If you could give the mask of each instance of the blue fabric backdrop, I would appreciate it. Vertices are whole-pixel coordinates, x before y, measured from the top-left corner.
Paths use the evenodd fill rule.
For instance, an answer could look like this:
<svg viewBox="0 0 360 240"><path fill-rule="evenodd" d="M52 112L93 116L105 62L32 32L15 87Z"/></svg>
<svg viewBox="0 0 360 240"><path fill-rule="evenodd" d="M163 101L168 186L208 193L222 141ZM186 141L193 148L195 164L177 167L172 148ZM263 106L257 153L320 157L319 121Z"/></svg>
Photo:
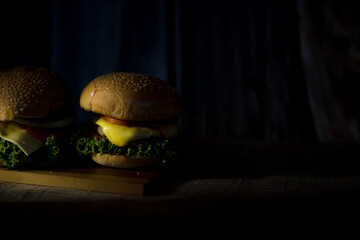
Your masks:
<svg viewBox="0 0 360 240"><path fill-rule="evenodd" d="M95 77L114 71L137 72L153 75L170 82L177 88L183 98L184 110L180 123L184 134L194 135L277 141L359 141L358 122L360 115L356 103L360 102L355 90L360 87L356 80L359 74L343 65L336 65L338 52L330 51L330 58L326 54L332 49L347 52L355 48L347 45L348 40L340 37L332 38L341 30L332 31L333 26L342 26L342 16L350 16L347 11L358 6L348 6L337 1L325 1L314 3L304 0L293 1L275 0L254 1L248 0L241 1L161 0L78 0L26 1L15 0L1 3L0 25L2 30L0 42L0 68L22 65L39 65L49 67L60 73L71 89L79 122L88 121L92 115L81 110L76 101L85 85ZM348 36L355 36L354 29L360 29L351 17ZM356 56L356 52L350 52L349 56ZM319 62L330 63L323 66ZM352 74L345 75L341 71ZM318 76L331 76L322 78Z"/></svg>

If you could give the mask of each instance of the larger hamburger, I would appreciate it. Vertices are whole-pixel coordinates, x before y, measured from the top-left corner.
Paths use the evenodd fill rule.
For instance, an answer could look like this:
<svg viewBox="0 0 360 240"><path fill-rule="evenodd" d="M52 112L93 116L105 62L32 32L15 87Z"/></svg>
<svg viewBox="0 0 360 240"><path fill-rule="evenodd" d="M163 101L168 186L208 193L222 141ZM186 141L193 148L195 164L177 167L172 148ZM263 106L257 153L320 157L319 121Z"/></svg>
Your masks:
<svg viewBox="0 0 360 240"><path fill-rule="evenodd" d="M76 147L79 154L88 155L98 164L112 167L125 168L134 168L157 164L164 165L176 158L175 138L178 132L177 119L181 112L182 108L180 97L175 88L166 82L154 77L141 74L131 73L123 73L115 72L98 77L91 81L83 90L80 97L80 104L81 108L95 113L92 126L89 132L77 137L72 142Z"/></svg>
<svg viewBox="0 0 360 240"><path fill-rule="evenodd" d="M10 168L28 167L35 168L41 168L54 167L60 159L60 155L64 151L61 146L61 139L64 134L63 129L74 122L75 118L74 112L70 110L70 93L67 87L59 75L49 69L43 68L23 66L25 67L17 67L0 71L0 165Z"/></svg>

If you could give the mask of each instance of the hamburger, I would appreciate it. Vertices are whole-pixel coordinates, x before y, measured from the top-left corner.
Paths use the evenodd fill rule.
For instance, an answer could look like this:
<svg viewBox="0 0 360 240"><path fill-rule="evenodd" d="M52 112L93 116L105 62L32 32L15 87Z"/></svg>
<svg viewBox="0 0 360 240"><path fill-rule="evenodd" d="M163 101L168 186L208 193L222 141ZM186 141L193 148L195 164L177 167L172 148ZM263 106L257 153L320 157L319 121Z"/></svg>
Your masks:
<svg viewBox="0 0 360 240"><path fill-rule="evenodd" d="M61 139L64 134L63 128L71 125L75 119L75 114L70 108L70 92L59 75L49 69L38 67L23 66L0 71L0 165L10 168L43 168L52 167L57 164L63 149L61 149Z"/></svg>
<svg viewBox="0 0 360 240"><path fill-rule="evenodd" d="M152 165L166 165L177 157L176 138L178 132L177 117L182 113L182 106L180 97L175 88L168 83L155 77L142 74L115 72L98 77L91 81L83 90L80 97L80 107L84 109L95 113L91 126L71 141L80 155L90 155L93 161L101 165L120 168L134 168Z"/></svg>

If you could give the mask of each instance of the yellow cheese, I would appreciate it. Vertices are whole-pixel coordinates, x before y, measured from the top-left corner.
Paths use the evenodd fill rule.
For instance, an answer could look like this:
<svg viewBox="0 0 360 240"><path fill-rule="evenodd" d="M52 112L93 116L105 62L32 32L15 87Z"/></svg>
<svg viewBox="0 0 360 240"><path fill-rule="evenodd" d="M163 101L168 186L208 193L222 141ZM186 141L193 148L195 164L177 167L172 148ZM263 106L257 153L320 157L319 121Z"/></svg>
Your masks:
<svg viewBox="0 0 360 240"><path fill-rule="evenodd" d="M6 140L15 144L28 156L43 146L43 143L39 140L30 134L27 130L23 128L19 125L15 123L11 122L1 122L0 120L0 137Z"/></svg>
<svg viewBox="0 0 360 240"><path fill-rule="evenodd" d="M104 133L109 140L109 141L118 146L124 146L130 143L130 142L142 139L146 139L151 137L162 136L169 138L173 136L177 133L177 128L176 124L161 124L163 125L158 124L147 127L132 127L121 125L113 124L107 121L100 117L95 123L102 127Z"/></svg>

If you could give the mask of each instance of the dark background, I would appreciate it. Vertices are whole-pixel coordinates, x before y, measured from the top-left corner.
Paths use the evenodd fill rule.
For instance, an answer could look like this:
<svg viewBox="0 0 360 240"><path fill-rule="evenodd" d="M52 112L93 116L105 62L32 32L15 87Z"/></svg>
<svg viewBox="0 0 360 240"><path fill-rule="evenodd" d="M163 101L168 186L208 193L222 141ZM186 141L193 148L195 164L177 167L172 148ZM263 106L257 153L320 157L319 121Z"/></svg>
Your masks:
<svg viewBox="0 0 360 240"><path fill-rule="evenodd" d="M124 195L0 182L0 208L6 231L12 225L18 229L20 219L23 227L33 230L49 225L58 233L68 229L81 231L82 237L90 227L79 229L79 222L93 226L91 233L115 230L123 236L162 236L185 239L197 233L201 236L243 236L273 233L276 238L301 234L308 236L341 235L340 239L358 229L360 190L359 159L360 81L360 1L304 0L215 0L66 0L28 1L0 1L0 69L22 65L33 65L49 67L61 74L71 89L80 122L90 120L91 115L78 107L77 99L87 83L100 75L116 71L138 72L153 75L168 81L176 87L183 98L184 112L180 120L182 132L189 136L182 142L183 156L176 168L162 172L161 178L153 182L153 191L149 197L131 197ZM45 224L34 220L34 214L45 220Z"/></svg>
<svg viewBox="0 0 360 240"><path fill-rule="evenodd" d="M182 132L187 135L254 140L297 142L359 142L360 98L360 47L360 8L358 1L292 1L278 0L270 1L234 0L210 1L190 0L157 1L125 0L77 0L27 1L13 0L0 3L0 53L0 69L22 65L33 65L49 67L58 72L71 88L78 115L78 122L88 121L91 115L78 108L76 101L85 85L95 77L115 71L138 72L153 75L170 82L177 88L183 98L184 112L180 120Z"/></svg>

